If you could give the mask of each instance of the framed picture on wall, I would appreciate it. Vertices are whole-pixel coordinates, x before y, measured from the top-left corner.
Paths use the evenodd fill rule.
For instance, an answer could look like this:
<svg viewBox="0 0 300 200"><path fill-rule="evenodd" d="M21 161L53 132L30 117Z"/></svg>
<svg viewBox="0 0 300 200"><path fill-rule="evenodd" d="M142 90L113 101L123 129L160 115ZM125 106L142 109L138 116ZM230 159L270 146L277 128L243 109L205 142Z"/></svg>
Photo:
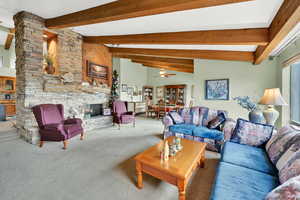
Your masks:
<svg viewBox="0 0 300 200"><path fill-rule="evenodd" d="M121 91L123 92L127 92L127 84L122 84L121 87Z"/></svg>
<svg viewBox="0 0 300 200"><path fill-rule="evenodd" d="M132 87L127 87L127 93L129 96L133 96L134 90L134 88Z"/></svg>
<svg viewBox="0 0 300 200"><path fill-rule="evenodd" d="M208 100L229 100L229 79L215 79L213 80L206 80L205 83L205 99Z"/></svg>
<svg viewBox="0 0 300 200"><path fill-rule="evenodd" d="M91 78L95 78L99 79L108 80L108 68L109 67L100 65L87 61L87 76Z"/></svg>
<svg viewBox="0 0 300 200"><path fill-rule="evenodd" d="M164 97L164 86L160 86L156 88L156 95L158 99L163 99Z"/></svg>

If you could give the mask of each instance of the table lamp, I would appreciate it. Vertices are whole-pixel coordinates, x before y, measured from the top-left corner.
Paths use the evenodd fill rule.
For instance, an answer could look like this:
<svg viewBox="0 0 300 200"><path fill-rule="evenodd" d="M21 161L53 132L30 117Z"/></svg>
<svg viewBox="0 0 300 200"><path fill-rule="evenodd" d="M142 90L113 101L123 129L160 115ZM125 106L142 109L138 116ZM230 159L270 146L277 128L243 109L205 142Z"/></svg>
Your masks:
<svg viewBox="0 0 300 200"><path fill-rule="evenodd" d="M278 88L272 88L270 89L266 89L264 93L264 95L259 102L259 104L266 105L267 105L267 107L263 112L263 114L266 120L266 124L275 126L274 125L279 116L279 112L273 107L276 106L281 106L288 105L285 101L281 95L280 89Z"/></svg>

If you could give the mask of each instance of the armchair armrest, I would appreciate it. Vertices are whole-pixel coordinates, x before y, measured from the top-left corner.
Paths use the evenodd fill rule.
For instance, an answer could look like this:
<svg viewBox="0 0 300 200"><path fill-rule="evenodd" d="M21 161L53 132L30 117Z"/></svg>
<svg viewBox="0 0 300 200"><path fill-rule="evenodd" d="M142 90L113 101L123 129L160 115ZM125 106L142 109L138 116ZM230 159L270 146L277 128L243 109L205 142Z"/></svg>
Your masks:
<svg viewBox="0 0 300 200"><path fill-rule="evenodd" d="M221 129L224 133L224 139L225 141L229 141L230 140L236 126L236 121L230 118L227 118L224 124L223 125L222 129Z"/></svg>
<svg viewBox="0 0 300 200"><path fill-rule="evenodd" d="M82 124L82 120L78 118L71 118L66 120L65 119L64 124Z"/></svg>
<svg viewBox="0 0 300 200"><path fill-rule="evenodd" d="M169 126L174 125L173 121L170 116L166 115L166 117L165 115L162 121L162 122L164 125L166 131L169 127Z"/></svg>

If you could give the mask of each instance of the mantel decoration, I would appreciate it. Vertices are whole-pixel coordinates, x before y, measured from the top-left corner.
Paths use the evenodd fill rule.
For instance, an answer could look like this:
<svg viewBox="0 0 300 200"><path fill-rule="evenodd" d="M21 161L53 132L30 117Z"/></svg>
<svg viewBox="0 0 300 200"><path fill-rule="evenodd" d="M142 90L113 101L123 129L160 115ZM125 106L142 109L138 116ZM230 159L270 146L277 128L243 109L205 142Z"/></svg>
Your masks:
<svg viewBox="0 0 300 200"><path fill-rule="evenodd" d="M73 73L69 72L66 73L60 77L63 84L68 83L73 83L74 81L74 77Z"/></svg>
<svg viewBox="0 0 300 200"><path fill-rule="evenodd" d="M232 99L235 100L236 100L239 105L243 108L247 109L249 112L248 116L250 121L254 123L263 123L265 122L264 117L261 110L259 108L256 103L255 103L251 100L249 96L242 96L244 97L239 96Z"/></svg>
<svg viewBox="0 0 300 200"><path fill-rule="evenodd" d="M48 74L54 74L55 72L55 67L53 65L53 60L52 56L48 55L45 55L44 58L44 62L46 65L45 70L47 73Z"/></svg>
<svg viewBox="0 0 300 200"><path fill-rule="evenodd" d="M119 75L117 71L115 70L114 69L112 76L112 80L111 95L109 104L112 109L113 101L114 101L118 99L119 97L118 91L119 87L119 83L118 78L119 80Z"/></svg>
<svg viewBox="0 0 300 200"><path fill-rule="evenodd" d="M206 80L205 83L206 90L205 99L208 100L229 100L229 79L217 79L213 80Z"/></svg>

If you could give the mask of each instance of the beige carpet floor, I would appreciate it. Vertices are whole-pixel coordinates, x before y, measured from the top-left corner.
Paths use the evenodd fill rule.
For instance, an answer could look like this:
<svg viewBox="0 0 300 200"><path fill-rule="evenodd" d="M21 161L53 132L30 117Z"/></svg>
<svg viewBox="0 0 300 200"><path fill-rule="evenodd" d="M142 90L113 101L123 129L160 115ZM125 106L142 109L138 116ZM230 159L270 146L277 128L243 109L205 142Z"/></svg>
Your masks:
<svg viewBox="0 0 300 200"><path fill-rule="evenodd" d="M163 127L160 121L142 118L138 118L136 129L129 125L123 126L120 131L115 127L92 131L88 133L84 141L80 141L78 136L71 140L67 150L62 150L62 143L45 143L44 147L42 148L29 144L18 138L13 127L4 130L4 124L0 122L0 158L1 162L0 173L0 199L7 200L103 200L175 200L179 196L176 187L147 175L144 176L144 187L141 191L135 187L135 164L132 158L138 153L155 144L161 140L161 135ZM205 168L197 170L191 180L187 188L187 200L208 200L214 179L215 171L220 155L212 152L206 152L207 159ZM9 141L4 138L10 137Z"/></svg>

